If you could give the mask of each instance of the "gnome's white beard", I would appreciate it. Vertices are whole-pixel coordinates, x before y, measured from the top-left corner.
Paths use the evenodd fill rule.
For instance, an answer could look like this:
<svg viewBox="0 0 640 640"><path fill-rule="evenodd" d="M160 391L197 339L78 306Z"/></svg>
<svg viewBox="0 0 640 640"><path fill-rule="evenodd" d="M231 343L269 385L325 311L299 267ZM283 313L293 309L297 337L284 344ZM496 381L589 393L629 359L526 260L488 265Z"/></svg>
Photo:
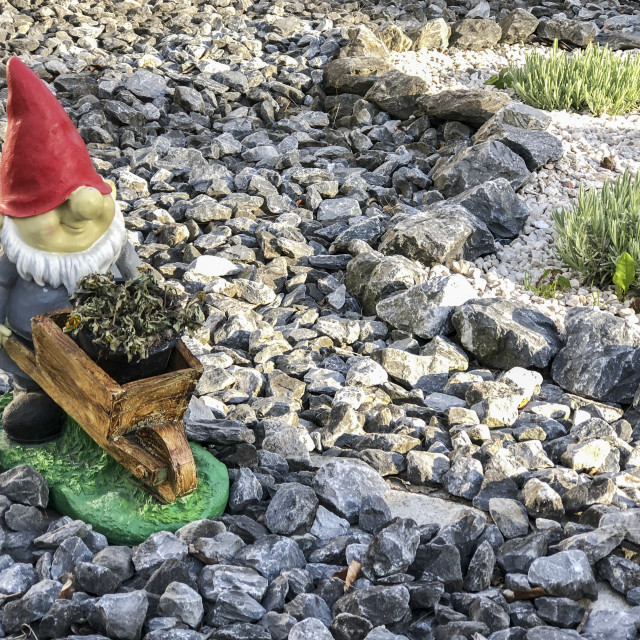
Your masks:
<svg viewBox="0 0 640 640"><path fill-rule="evenodd" d="M120 209L117 205L113 221L107 230L92 246L81 252L66 254L47 252L33 248L22 239L14 222L10 217L5 217L0 237L4 251L9 260L15 264L19 275L26 280L33 280L39 285L55 288L64 285L70 295L75 291L77 280L91 273L105 273L118 259L127 239L124 220Z"/></svg>

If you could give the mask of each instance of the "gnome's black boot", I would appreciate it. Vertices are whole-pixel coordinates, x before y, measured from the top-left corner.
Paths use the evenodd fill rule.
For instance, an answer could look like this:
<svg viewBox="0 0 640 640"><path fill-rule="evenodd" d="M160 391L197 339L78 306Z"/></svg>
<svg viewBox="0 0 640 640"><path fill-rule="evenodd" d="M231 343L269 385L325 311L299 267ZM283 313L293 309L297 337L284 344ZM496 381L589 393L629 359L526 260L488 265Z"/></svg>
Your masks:
<svg viewBox="0 0 640 640"><path fill-rule="evenodd" d="M66 415L64 411L43 391L21 391L14 391L14 399L7 405L2 416L2 426L7 436L13 441L25 444L34 444L48 441L58 436L61 431Z"/></svg>

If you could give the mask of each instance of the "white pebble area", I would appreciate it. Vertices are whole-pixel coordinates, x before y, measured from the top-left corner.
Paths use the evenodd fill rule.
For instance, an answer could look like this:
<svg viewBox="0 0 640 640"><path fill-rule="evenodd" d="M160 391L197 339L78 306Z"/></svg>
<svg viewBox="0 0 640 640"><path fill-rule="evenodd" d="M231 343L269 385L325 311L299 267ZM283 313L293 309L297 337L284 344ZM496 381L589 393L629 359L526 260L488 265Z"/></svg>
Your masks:
<svg viewBox="0 0 640 640"><path fill-rule="evenodd" d="M619 303L612 288L602 291L581 285L578 274L566 268L554 253L554 238L552 210L575 204L580 186L599 189L605 180L613 180L627 169L633 172L640 170L640 114L598 117L552 110L548 132L561 139L564 153L561 161L538 170L518 194L529 204L530 217L519 237L510 244L502 247L493 255L478 259L473 263L455 263L452 269L466 275L482 297L497 295L536 303L562 327L567 308L580 305L597 306L625 318L628 323L640 326L640 318L631 307L631 300ZM484 84L488 78L509 65L524 65L526 54L535 50L548 53L551 47L503 44L494 48L477 51L450 49L445 51L427 50L416 52L394 53L392 61L394 66L405 73L423 78L429 85L429 94L449 89L480 87L491 90L495 88ZM571 283L571 288L557 294L556 299L545 299L524 288L525 275L534 284L545 269L558 269ZM614 170L605 169L600 164L605 157L613 159ZM618 54L640 56L640 49ZM441 273L445 267L438 267L436 272Z"/></svg>

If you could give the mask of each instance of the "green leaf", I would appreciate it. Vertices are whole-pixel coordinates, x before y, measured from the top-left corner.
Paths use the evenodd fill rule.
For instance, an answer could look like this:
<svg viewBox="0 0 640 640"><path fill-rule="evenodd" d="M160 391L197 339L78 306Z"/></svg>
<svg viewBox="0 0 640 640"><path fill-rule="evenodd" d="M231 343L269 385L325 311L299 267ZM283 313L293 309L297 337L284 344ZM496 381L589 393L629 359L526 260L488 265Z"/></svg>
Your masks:
<svg viewBox="0 0 640 640"><path fill-rule="evenodd" d="M617 298L622 301L627 290L633 282L635 278L635 261L629 253L623 252L619 257L616 263L616 268L612 279L615 286Z"/></svg>
<svg viewBox="0 0 640 640"><path fill-rule="evenodd" d="M563 289L567 289L571 287L570 281L565 277L563 276L559 276L557 280L557 284L559 288Z"/></svg>
<svg viewBox="0 0 640 640"><path fill-rule="evenodd" d="M499 73L492 76L484 83L487 85L492 85L499 89L503 89L506 87L513 87L513 79L510 73L509 68L504 68L499 71Z"/></svg>

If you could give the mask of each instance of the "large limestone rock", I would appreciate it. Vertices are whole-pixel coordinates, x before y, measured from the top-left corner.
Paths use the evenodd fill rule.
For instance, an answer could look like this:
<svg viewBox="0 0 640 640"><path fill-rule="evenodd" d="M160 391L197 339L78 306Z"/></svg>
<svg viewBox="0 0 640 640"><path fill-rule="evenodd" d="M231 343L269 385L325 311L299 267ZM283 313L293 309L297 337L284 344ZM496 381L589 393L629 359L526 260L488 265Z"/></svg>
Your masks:
<svg viewBox="0 0 640 640"><path fill-rule="evenodd" d="M407 36L400 28L394 25L392 25L377 33L378 37L389 50L399 52L403 52L408 50L412 47L413 43L412 39Z"/></svg>
<svg viewBox="0 0 640 640"><path fill-rule="evenodd" d="M453 261L461 259L471 260L495 251L493 236L484 223L470 213L462 206L443 203L431 207L416 215L406 217L385 233L379 248L382 253L403 255L421 262L426 265L443 264L450 266Z"/></svg>
<svg viewBox="0 0 640 640"><path fill-rule="evenodd" d="M495 126L501 124L508 125L522 129L542 131L546 130L550 123L551 118L547 112L522 103L515 102L511 102L498 110L493 117L484 123L473 137L473 142L479 142L485 135L487 130L491 130Z"/></svg>
<svg viewBox="0 0 640 640"><path fill-rule="evenodd" d="M364 96L375 83L378 76L393 69L391 64L377 57L347 57L333 60L326 65L324 72L324 86L328 93L349 93Z"/></svg>
<svg viewBox="0 0 640 640"><path fill-rule="evenodd" d="M389 488L381 476L368 465L360 460L350 459L336 459L326 464L317 472L313 482L313 487L322 504L350 522L356 522L363 498L369 495L383 496Z"/></svg>
<svg viewBox="0 0 640 640"><path fill-rule="evenodd" d="M640 333L623 320L607 312L589 308L574 308L569 310L566 320L566 344L556 357L552 365L551 374L556 383L572 393L605 402L630 403L640 383Z"/></svg>
<svg viewBox="0 0 640 640"><path fill-rule="evenodd" d="M596 37L594 41L603 46L607 46L613 50L617 50L640 49L640 31L624 32L601 31Z"/></svg>
<svg viewBox="0 0 640 640"><path fill-rule="evenodd" d="M425 93L428 88L427 82L416 76L409 75L393 69L378 78L375 83L365 95L365 99L371 102L394 117L402 119L406 119L417 110L417 98Z"/></svg>
<svg viewBox="0 0 640 640"><path fill-rule="evenodd" d="M438 335L453 333L453 326L451 322L451 316L456 308L471 299L477 297L475 291L470 283L463 276L456 274L449 276L444 276L432 278L426 282L382 300L377 306L377 315L391 326L414 334L422 338L431 339Z"/></svg>
<svg viewBox="0 0 640 640"><path fill-rule="evenodd" d="M558 19L551 19L547 20L542 20L537 27L536 33L540 38L551 41L558 40L581 47L585 47L592 42L598 32L598 28L593 22L587 21L568 20Z"/></svg>
<svg viewBox="0 0 640 640"><path fill-rule="evenodd" d="M418 51L422 49L439 49L443 50L447 48L452 30L442 17L429 21L422 26L409 32L408 36L412 39L413 43L411 47L413 51Z"/></svg>
<svg viewBox="0 0 640 640"><path fill-rule="evenodd" d="M485 224L495 237L511 239L517 237L529 216L529 209L525 202L519 198L507 180L503 178L488 181L465 191L449 200L450 203L460 204Z"/></svg>
<svg viewBox="0 0 640 640"><path fill-rule="evenodd" d="M453 89L442 91L436 94L423 96L419 101L420 106L430 118L447 121L451 120L465 123L475 127L479 127L492 117L501 109L512 102L512 98L504 91L491 91L484 89Z"/></svg>
<svg viewBox="0 0 640 640"><path fill-rule="evenodd" d="M451 370L462 370L467 368L467 361L463 361L452 348L447 354L443 348L439 353L434 349L435 353L419 355L393 348L386 348L374 353L373 357L393 380L405 386L422 389L426 393L430 393L434 387L446 380Z"/></svg>
<svg viewBox="0 0 640 640"><path fill-rule="evenodd" d="M527 10L521 8L517 8L510 12L499 24L502 31L502 42L511 43L522 42L531 36L535 32L540 20Z"/></svg>
<svg viewBox="0 0 640 640"><path fill-rule="evenodd" d="M561 346L557 327L553 321L531 306L502 299L483 299L468 302L457 309L452 316L452 321L463 347L474 355L481 364L500 369L508 369L519 366L525 368L545 368Z"/></svg>
<svg viewBox="0 0 640 640"><path fill-rule="evenodd" d="M495 46L500 40L502 36L502 30L498 24L492 20L483 18L477 19L471 18L469 19L464 19L453 25L450 40L450 45L462 49L479 50Z"/></svg>
<svg viewBox="0 0 640 640"><path fill-rule="evenodd" d="M395 293L409 288L427 279L427 272L421 265L400 255L384 256L380 253L372 251L360 254L352 259L347 265L345 282L347 291L361 302L365 315L375 315L377 302Z"/></svg>
<svg viewBox="0 0 640 640"><path fill-rule="evenodd" d="M530 177L531 173L522 158L502 143L494 140L490 140L463 150L442 163L436 165L429 175L437 189L447 198L457 195L466 190L485 182L499 178L505 178L516 192Z"/></svg>
<svg viewBox="0 0 640 640"><path fill-rule="evenodd" d="M502 123L492 124L490 120L483 128L483 132L476 134L474 140L476 144L492 140L499 141L508 147L523 159L529 171L535 171L543 165L558 161L562 156L562 145L560 140L551 134L544 131L534 130L527 130Z"/></svg>
<svg viewBox="0 0 640 640"><path fill-rule="evenodd" d="M344 58L351 57L361 57L359 56L386 58L389 56L389 51L383 42L367 27L363 25L359 25L350 29L348 33L350 42L340 51L340 57Z"/></svg>

